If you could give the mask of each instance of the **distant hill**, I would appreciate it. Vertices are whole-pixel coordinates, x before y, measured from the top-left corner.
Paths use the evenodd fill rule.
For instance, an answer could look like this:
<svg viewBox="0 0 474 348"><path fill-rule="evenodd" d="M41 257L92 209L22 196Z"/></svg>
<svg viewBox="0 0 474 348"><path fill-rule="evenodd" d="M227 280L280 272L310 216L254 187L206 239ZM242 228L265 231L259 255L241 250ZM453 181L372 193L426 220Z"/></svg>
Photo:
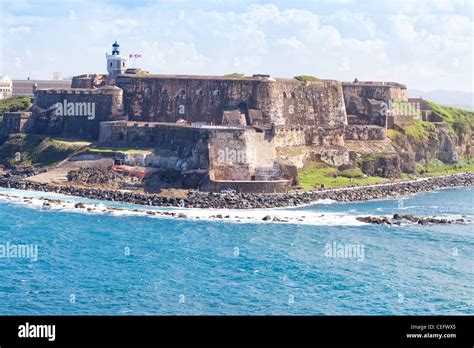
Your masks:
<svg viewBox="0 0 474 348"><path fill-rule="evenodd" d="M474 111L474 93L472 92L457 91L437 90L426 92L420 90L412 89L408 89L409 97L421 97L430 100L439 104L455 107L462 108L468 110Z"/></svg>

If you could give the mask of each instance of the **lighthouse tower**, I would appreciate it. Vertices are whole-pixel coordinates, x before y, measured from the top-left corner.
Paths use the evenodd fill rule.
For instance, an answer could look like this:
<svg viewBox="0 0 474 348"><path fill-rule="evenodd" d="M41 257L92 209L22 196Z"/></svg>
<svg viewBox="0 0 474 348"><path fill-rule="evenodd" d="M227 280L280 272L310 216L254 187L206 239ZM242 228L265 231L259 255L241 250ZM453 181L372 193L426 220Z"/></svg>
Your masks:
<svg viewBox="0 0 474 348"><path fill-rule="evenodd" d="M110 76L116 77L117 75L125 73L125 72L127 68L127 63L128 59L124 56L120 55L119 45L116 40L115 42L112 46L112 54L110 54L106 53L107 65L107 70Z"/></svg>

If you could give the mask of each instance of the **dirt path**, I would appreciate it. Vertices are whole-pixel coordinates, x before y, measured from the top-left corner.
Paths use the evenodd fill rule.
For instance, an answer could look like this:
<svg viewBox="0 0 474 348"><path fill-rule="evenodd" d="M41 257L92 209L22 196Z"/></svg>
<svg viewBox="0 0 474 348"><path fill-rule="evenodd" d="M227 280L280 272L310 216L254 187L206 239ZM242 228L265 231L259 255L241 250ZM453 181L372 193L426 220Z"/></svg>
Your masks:
<svg viewBox="0 0 474 348"><path fill-rule="evenodd" d="M106 159L102 159L79 161L67 161L59 165L55 168L51 169L47 172L34 176L27 178L26 180L37 183L44 183L58 185L64 185L68 183L67 176L69 171L83 168L96 167L107 167L113 165L113 160L108 158Z"/></svg>

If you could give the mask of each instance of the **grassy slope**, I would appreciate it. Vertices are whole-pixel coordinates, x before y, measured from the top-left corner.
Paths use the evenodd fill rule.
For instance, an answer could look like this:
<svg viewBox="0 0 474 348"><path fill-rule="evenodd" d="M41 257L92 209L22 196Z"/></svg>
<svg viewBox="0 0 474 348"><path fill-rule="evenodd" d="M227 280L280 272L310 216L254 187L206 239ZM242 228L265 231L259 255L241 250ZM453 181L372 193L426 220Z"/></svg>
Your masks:
<svg viewBox="0 0 474 348"><path fill-rule="evenodd" d="M357 170L351 169L343 171L338 171L337 168L327 166L313 165L299 173L299 179L301 187L305 189L313 189L323 184L325 188L334 188L348 186L358 186L390 182L390 179L379 177L349 177L348 172ZM474 159L468 159L455 164L445 164L438 160L434 160L425 165L417 165L417 171L419 175L403 175L402 177L406 179L415 179L420 177L444 175L467 172L474 172ZM335 173L337 176L333 177Z"/></svg>
<svg viewBox="0 0 474 348"><path fill-rule="evenodd" d="M436 136L435 126L432 122L417 120L406 126L403 130L388 129L387 137L393 140L398 137L409 136L416 140L423 141L428 140L428 139Z"/></svg>
<svg viewBox="0 0 474 348"><path fill-rule="evenodd" d="M419 120L405 127L404 132L405 134L410 136L420 141L427 140L430 138L436 137L436 132L434 123L425 121Z"/></svg>
<svg viewBox="0 0 474 348"><path fill-rule="evenodd" d="M0 155L1 163L7 165L18 165L22 166L37 165L51 165L59 162L76 153L85 149L86 145L79 143L71 143L64 141L59 141L43 136L36 135L14 134L9 137L0 147ZM20 154L19 158L16 154Z"/></svg>
<svg viewBox="0 0 474 348"><path fill-rule="evenodd" d="M457 108L440 105L429 101L429 104L435 114L442 118L443 122L449 125L455 136L460 133L464 133L466 134L474 130L474 112ZM417 140L423 141L435 136L436 136L434 123L420 120L415 120L410 124L408 125L401 131L389 129L387 134L390 139L394 139L397 137L406 136L410 136Z"/></svg>
<svg viewBox="0 0 474 348"><path fill-rule="evenodd" d="M301 186L305 189L313 189L323 184L325 188L332 187L356 186L373 184L387 182L389 179L378 177L363 177L359 169L351 169L343 171L340 171L336 168L325 165L321 163L314 163L307 168L299 173L299 181Z"/></svg>
<svg viewBox="0 0 474 348"><path fill-rule="evenodd" d="M463 132L466 133L474 131L474 112L458 108L440 105L430 101L428 103L432 109L434 113L441 117L450 127L455 133Z"/></svg>
<svg viewBox="0 0 474 348"><path fill-rule="evenodd" d="M417 165L417 173L424 175L433 176L451 174L465 172L474 172L474 159L466 159L458 163L452 164L445 164L438 160L433 160L429 163L425 165L420 165L422 164Z"/></svg>

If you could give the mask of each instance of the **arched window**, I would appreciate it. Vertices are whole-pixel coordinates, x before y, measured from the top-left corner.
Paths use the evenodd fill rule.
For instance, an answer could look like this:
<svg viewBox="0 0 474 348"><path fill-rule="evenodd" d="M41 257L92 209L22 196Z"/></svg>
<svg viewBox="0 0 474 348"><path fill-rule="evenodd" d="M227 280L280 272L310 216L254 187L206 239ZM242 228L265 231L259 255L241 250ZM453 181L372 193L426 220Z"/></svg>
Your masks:
<svg viewBox="0 0 474 348"><path fill-rule="evenodd" d="M291 92L291 96L292 98L296 98L296 96L295 92Z"/></svg>
<svg viewBox="0 0 474 348"><path fill-rule="evenodd" d="M110 62L110 67L112 67L112 62Z"/></svg>
<svg viewBox="0 0 474 348"><path fill-rule="evenodd" d="M286 100L287 96L286 92L283 92L283 98L285 98Z"/></svg>

